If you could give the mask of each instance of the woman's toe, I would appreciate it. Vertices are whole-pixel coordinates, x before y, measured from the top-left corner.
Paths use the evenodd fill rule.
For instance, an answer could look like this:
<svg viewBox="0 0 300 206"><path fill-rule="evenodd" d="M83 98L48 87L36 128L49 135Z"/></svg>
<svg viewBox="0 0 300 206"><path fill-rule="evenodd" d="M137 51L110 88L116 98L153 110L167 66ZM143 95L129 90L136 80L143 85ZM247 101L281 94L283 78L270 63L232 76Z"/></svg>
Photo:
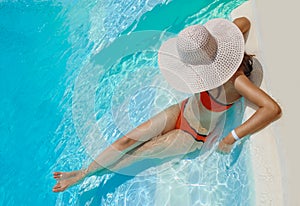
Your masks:
<svg viewBox="0 0 300 206"><path fill-rule="evenodd" d="M53 189L53 192L59 192L61 190L61 186L60 183L58 183L53 187L52 191Z"/></svg>
<svg viewBox="0 0 300 206"><path fill-rule="evenodd" d="M57 179L62 177L62 172L54 172L53 175L54 178Z"/></svg>

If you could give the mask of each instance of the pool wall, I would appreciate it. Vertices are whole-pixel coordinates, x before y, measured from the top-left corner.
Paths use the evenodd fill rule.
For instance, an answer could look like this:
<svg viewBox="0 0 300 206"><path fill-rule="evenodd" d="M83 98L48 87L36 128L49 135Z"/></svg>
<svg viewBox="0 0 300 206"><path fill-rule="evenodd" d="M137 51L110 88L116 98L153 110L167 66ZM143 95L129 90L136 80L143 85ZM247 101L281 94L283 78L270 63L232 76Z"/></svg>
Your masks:
<svg viewBox="0 0 300 206"><path fill-rule="evenodd" d="M280 150L280 157L282 165L282 182L283 188L284 204L290 206L300 206L299 192L300 178L299 150L300 140L298 133L300 112L299 107L300 98L299 93L299 79L300 73L299 66L299 49L300 45L298 40L300 35L300 31L298 28L300 16L299 9L299 2L290 0L284 1L272 1L271 5L270 1L256 0L256 9L260 24L261 37L263 40L263 48L265 52L265 62L271 70L268 75L272 82L269 88L280 104L283 111L281 119L275 123L276 134L280 137L277 139Z"/></svg>
<svg viewBox="0 0 300 206"><path fill-rule="evenodd" d="M273 124L251 136L250 141L250 148L255 186L255 205L259 206L272 205L278 206L283 205L282 172L280 158L276 138L278 138L275 134ZM264 63L264 55L261 46L261 40L259 30L259 25L256 14L256 2L252 0L242 4L230 14L233 19L237 17L245 16L251 20L251 28L246 45L246 51L251 54L255 54L263 66L264 76L261 88L269 93L268 90L269 81L268 76L268 68ZM254 113L254 109L247 107L245 113L245 119Z"/></svg>

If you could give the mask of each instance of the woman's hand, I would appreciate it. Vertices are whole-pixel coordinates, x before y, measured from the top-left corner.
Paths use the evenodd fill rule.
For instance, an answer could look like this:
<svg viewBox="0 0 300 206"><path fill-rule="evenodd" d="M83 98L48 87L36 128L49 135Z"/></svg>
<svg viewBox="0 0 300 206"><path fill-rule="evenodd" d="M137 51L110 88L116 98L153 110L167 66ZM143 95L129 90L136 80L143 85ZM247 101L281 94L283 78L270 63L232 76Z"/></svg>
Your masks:
<svg viewBox="0 0 300 206"><path fill-rule="evenodd" d="M233 145L236 140L231 136L233 135L229 135L227 136L223 139L221 141L218 146L217 151L218 152L222 154L229 154L231 152Z"/></svg>

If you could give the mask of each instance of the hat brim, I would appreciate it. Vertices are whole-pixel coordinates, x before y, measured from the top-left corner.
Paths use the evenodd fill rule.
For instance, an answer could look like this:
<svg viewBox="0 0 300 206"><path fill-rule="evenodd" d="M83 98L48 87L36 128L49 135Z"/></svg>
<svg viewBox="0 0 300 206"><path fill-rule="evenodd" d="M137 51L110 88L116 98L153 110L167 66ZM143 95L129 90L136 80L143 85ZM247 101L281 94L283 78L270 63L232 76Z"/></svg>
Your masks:
<svg viewBox="0 0 300 206"><path fill-rule="evenodd" d="M194 65L186 64L182 62L177 51L177 43L176 45L177 38L172 38L164 42L161 46L158 52L158 64L162 74L171 86L180 91L187 93L196 93L216 88L216 87L220 86L229 80L241 64L244 54L244 39L242 34L238 27L233 23L224 19L214 19L209 21L204 25L211 34L213 35L217 42L218 47L215 59L211 64L205 65Z"/></svg>

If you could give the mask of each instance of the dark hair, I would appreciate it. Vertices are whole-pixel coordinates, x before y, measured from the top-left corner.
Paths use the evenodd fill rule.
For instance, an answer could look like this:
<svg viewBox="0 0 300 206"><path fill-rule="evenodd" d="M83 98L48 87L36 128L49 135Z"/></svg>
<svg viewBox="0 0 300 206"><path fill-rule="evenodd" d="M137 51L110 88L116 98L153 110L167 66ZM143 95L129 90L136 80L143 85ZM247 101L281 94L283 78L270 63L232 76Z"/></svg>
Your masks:
<svg viewBox="0 0 300 206"><path fill-rule="evenodd" d="M244 56L241 64L244 74L248 77L249 77L253 69L252 64L253 66L253 62L252 57L255 55L250 55L246 53L244 53Z"/></svg>

